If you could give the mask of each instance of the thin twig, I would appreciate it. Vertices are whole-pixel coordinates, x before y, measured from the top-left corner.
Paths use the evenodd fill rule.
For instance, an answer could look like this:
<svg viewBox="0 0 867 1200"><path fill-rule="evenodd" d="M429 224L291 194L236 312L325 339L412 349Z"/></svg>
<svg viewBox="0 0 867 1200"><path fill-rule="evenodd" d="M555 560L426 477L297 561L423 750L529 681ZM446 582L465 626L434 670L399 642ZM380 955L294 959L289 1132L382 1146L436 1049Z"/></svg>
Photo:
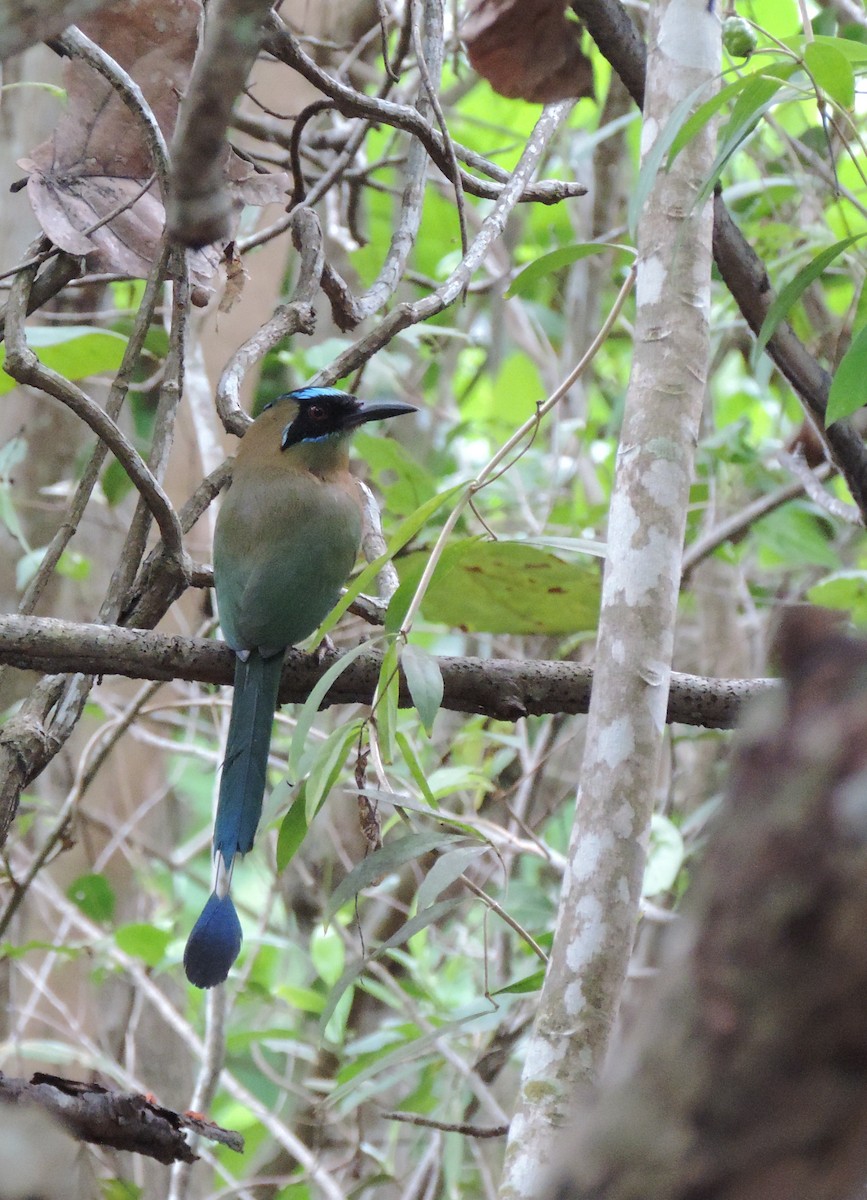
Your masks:
<svg viewBox="0 0 867 1200"><path fill-rule="evenodd" d="M463 1123L453 1123L443 1122L414 1113L409 1113L394 1111L386 1111L380 1114L383 1119L396 1121L421 1127L434 1129L444 1132L458 1133L468 1137L483 1139L497 1138L505 1136L510 1128L508 1124L491 1127L484 1127Z"/></svg>

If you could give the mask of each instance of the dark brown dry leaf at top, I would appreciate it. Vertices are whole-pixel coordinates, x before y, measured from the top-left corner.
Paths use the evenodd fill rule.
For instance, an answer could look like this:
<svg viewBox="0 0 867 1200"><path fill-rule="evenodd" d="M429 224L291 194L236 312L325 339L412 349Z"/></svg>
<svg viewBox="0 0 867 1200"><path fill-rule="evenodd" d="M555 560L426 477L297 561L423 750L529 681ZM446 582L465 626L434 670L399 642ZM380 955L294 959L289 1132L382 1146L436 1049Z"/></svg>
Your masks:
<svg viewBox="0 0 867 1200"><path fill-rule="evenodd" d="M165 213L156 182L142 195L143 186L155 170L142 125L106 80L84 62L75 59L66 65L65 78L68 100L52 136L19 163L29 174L27 195L45 233L62 250L87 257L89 270L120 272L141 278L149 274L164 227ZM197 44L201 0L122 0L81 25L82 30L135 79L169 143L175 126L179 102L188 81ZM258 205L283 200L290 181L286 174L258 175L232 151L226 152L226 168L239 209L242 203ZM189 262L194 281L202 285L210 279L221 258L218 246L190 253ZM92 227L125 202L129 206L94 232Z"/></svg>
<svg viewBox="0 0 867 1200"><path fill-rule="evenodd" d="M563 99L593 96L592 65L580 49L578 24L567 20L565 0L470 0L461 30L472 66L502 96L539 103L549 103Z"/></svg>

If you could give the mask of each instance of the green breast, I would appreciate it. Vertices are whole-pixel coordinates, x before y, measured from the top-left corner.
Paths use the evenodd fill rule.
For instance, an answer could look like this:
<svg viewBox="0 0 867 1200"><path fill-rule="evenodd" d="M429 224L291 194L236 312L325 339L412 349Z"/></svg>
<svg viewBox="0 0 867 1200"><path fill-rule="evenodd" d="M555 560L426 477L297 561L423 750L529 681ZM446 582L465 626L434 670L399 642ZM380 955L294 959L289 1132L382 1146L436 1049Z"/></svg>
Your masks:
<svg viewBox="0 0 867 1200"><path fill-rule="evenodd" d="M229 489L217 520L214 543L214 574L220 620L226 640L234 649L257 649L273 653L308 638L333 607L358 555L361 535L360 501L354 481L337 486L304 471L266 472L236 480Z"/></svg>

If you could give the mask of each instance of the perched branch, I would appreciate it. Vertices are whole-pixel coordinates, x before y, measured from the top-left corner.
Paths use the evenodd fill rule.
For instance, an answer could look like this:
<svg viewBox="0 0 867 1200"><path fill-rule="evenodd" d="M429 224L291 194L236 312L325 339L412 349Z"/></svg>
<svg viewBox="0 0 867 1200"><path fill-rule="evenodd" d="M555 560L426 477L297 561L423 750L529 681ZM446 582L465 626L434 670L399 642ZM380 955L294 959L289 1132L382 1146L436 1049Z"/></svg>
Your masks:
<svg viewBox="0 0 867 1200"><path fill-rule="evenodd" d="M211 684L231 684L235 660L232 651L223 643L103 625L79 624L54 619L0 615L0 662L23 669L85 673L89 675L118 674L133 678L170 680L175 678ZM444 678L443 708L454 711L473 712L508 721L546 713L586 713L592 681L591 668L570 662L443 657L437 660ZM720 729L732 728L746 699L776 688L773 680L719 680L674 672L672 678L667 720ZM323 701L324 705L371 702L382 662L382 653L371 651L358 657L341 673ZM318 659L292 648L287 655L280 695L281 704L303 702L324 672L342 656L332 651ZM401 679L401 705L411 707L408 690Z"/></svg>

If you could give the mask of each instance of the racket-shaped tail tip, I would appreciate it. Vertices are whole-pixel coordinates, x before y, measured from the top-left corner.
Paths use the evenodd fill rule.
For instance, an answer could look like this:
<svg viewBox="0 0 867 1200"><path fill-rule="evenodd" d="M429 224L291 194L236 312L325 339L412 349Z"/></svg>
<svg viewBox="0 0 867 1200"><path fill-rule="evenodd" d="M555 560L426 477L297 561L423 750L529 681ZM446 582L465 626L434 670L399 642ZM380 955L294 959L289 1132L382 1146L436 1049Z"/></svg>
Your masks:
<svg viewBox="0 0 867 1200"><path fill-rule="evenodd" d="M227 979L229 971L239 954L242 942L242 931L240 922L230 895L219 896L215 891L209 898L189 937L184 954L184 967L188 980L196 987L207 989L222 983Z"/></svg>

